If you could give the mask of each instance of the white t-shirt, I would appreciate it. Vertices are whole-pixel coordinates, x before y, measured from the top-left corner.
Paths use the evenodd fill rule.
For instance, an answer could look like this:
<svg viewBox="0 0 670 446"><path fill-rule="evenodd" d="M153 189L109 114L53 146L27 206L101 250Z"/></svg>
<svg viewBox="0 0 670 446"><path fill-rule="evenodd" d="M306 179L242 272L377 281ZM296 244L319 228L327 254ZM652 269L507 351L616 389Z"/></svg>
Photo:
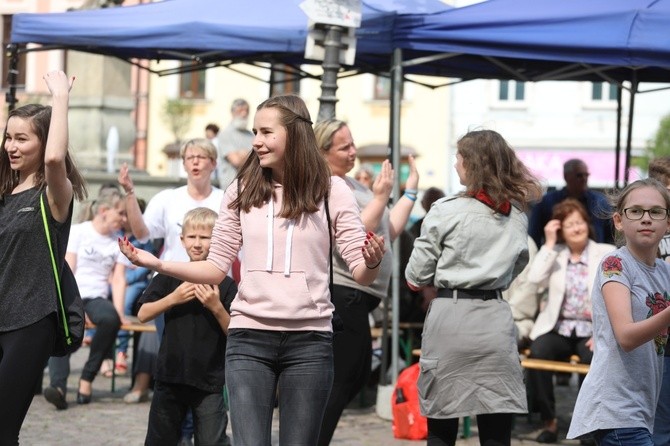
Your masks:
<svg viewBox="0 0 670 446"><path fill-rule="evenodd" d="M109 297L110 293L109 277L116 264L120 263L126 266L131 266L130 262L121 254L116 236L110 235L103 235L95 230L90 220L72 226L66 252L76 254L76 268L74 275L82 298Z"/></svg>
<svg viewBox="0 0 670 446"><path fill-rule="evenodd" d="M187 192L187 186L182 186L178 188L165 190L158 193L150 200L143 216L143 220L149 231L149 236L140 241L145 242L152 239L164 238L164 247L160 258L167 261L190 261L181 243L180 237L182 230L182 224L185 214L196 207L206 207L218 213L223 199L223 190L213 187L211 193L206 199L199 201L193 199Z"/></svg>

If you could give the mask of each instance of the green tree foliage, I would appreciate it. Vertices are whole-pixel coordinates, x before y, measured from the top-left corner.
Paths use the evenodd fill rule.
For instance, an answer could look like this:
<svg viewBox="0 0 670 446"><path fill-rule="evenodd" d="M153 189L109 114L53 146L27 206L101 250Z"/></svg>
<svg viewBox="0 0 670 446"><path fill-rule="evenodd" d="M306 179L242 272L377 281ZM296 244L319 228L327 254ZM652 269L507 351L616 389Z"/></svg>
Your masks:
<svg viewBox="0 0 670 446"><path fill-rule="evenodd" d="M193 104L189 101L178 99L167 99L163 106L163 120L169 127L175 138L175 142L180 142L182 139L184 134L189 128L191 123Z"/></svg>
<svg viewBox="0 0 670 446"><path fill-rule="evenodd" d="M659 127L653 139L648 141L643 155L636 158L632 161L634 165L646 170L650 161L655 158L663 156L670 156L670 113L662 118L659 124Z"/></svg>

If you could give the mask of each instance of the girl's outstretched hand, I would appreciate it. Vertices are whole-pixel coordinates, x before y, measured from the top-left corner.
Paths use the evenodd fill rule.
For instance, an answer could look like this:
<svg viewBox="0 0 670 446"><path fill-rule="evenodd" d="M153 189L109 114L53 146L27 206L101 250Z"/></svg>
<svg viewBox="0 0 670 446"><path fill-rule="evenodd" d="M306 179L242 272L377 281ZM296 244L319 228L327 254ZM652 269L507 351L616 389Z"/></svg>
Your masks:
<svg viewBox="0 0 670 446"><path fill-rule="evenodd" d="M385 252L385 244L383 236L379 236L371 232L367 232L366 239L362 249L366 267L370 269L376 269L380 264Z"/></svg>
<svg viewBox="0 0 670 446"><path fill-rule="evenodd" d="M131 263L137 266L141 266L155 271L160 267L160 262L158 258L152 254L146 251L136 248L125 236L122 238L118 238L119 247L121 251L128 259Z"/></svg>
<svg viewBox="0 0 670 446"><path fill-rule="evenodd" d="M55 70L47 73L43 76L48 88L52 95L65 94L69 93L73 85L75 78L74 76L68 78L66 74L63 71Z"/></svg>

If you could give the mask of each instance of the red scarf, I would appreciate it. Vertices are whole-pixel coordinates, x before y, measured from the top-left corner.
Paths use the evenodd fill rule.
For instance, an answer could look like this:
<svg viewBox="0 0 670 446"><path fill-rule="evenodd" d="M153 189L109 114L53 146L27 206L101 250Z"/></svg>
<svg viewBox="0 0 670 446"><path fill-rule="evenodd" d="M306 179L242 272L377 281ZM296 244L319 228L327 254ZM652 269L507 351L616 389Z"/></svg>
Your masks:
<svg viewBox="0 0 670 446"><path fill-rule="evenodd" d="M509 216L511 209L511 204L509 201L505 201L496 207L495 204L490 196L484 189L481 189L475 193L470 193L469 195L486 205L492 209L506 216Z"/></svg>

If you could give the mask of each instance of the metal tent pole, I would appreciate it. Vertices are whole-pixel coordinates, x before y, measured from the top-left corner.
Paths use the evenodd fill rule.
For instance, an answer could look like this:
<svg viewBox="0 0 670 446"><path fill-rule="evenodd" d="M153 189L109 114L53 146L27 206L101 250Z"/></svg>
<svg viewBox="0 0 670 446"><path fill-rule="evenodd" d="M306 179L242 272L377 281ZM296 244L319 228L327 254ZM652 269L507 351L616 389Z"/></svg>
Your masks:
<svg viewBox="0 0 670 446"><path fill-rule="evenodd" d="M396 48L393 54L391 76L391 122L390 131L391 161L396 173L395 182L393 188L393 201L396 202L400 197L401 146L400 141L400 118L403 84L402 49ZM399 284L401 279L400 262L400 236L393 243L393 251L394 257L392 279L392 301L391 305L392 311L392 349L391 372L393 383L396 381L399 371L398 359L399 355L399 297L400 291Z"/></svg>
<svg viewBox="0 0 670 446"><path fill-rule="evenodd" d="M321 86L322 92L319 98L320 105L317 120L319 122L336 117L336 103L338 100L336 95L337 87L337 77L340 67L340 52L342 45L342 36L344 28L340 26L331 25L327 25L327 29L324 44L324 60L322 64L323 74Z"/></svg>
<svg viewBox="0 0 670 446"><path fill-rule="evenodd" d="M633 72L633 79L631 82L629 110L628 121L628 129L626 147L625 167L624 174L624 186L628 185L629 177L630 161L632 149L633 116L634 112L634 108L635 98L638 87L638 83L635 72Z"/></svg>
<svg viewBox="0 0 670 446"><path fill-rule="evenodd" d="M18 74L18 63L19 59L18 52L18 45L14 44L7 44L7 57L9 58L8 81L9 87L5 97L8 107L8 111L10 112L15 109L15 106L18 101L16 98L16 89Z"/></svg>

